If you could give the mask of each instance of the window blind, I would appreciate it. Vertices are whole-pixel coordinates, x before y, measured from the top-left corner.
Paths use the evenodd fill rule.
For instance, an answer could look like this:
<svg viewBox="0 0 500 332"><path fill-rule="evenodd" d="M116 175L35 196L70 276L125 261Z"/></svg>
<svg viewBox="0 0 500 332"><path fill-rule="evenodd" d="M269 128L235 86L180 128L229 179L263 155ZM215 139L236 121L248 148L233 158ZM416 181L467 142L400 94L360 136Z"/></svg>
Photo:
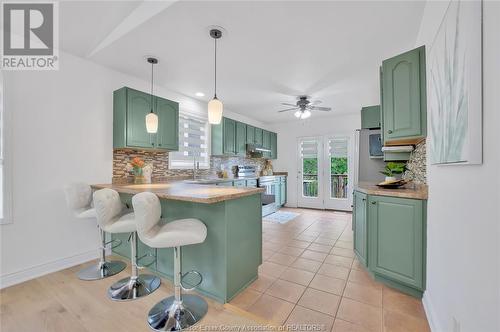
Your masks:
<svg viewBox="0 0 500 332"><path fill-rule="evenodd" d="M305 140L301 142L301 157L304 158L317 158L318 156L318 146L319 142L316 140Z"/></svg>

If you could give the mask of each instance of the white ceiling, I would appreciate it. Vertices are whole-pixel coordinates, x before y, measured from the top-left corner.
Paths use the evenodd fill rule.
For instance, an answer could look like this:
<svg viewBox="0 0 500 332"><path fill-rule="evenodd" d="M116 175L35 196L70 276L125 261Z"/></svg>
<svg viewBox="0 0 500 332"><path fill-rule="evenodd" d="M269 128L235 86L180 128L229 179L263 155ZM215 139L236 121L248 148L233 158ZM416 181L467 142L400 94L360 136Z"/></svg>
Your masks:
<svg viewBox="0 0 500 332"><path fill-rule="evenodd" d="M332 107L334 111L314 113L314 117L359 111L361 106L379 103L378 68L382 60L412 48L418 32L425 2L393 1L318 1L220 1L179 1L161 8L154 2L128 1L73 1L61 3L60 22L61 46L65 51L86 57L93 61L147 80L150 78L150 66L144 62L144 55L155 54L160 60L156 75L158 84L195 98L195 92L201 91L207 95L201 99L208 101L213 93L213 41L208 35L208 26L221 25L227 32L218 44L218 96L229 110L266 122L283 122L293 118L291 113L277 113L281 102L294 102L296 95L306 94L322 101L322 106Z"/></svg>

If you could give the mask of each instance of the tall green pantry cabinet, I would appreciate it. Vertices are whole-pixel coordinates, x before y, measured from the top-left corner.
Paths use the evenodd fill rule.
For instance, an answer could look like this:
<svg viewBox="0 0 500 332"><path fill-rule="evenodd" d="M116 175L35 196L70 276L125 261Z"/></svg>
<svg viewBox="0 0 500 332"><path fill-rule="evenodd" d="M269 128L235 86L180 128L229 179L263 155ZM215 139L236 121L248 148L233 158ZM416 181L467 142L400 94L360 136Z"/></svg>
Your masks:
<svg viewBox="0 0 500 332"><path fill-rule="evenodd" d="M152 98L150 94L126 87L124 87L113 92L113 148L132 148L155 149L174 151L178 150L179 130L178 126L179 120L179 106L177 102L172 101L156 96ZM158 117L158 130L156 134L151 134L146 131L145 118L152 108ZM150 106L152 101L153 107Z"/></svg>

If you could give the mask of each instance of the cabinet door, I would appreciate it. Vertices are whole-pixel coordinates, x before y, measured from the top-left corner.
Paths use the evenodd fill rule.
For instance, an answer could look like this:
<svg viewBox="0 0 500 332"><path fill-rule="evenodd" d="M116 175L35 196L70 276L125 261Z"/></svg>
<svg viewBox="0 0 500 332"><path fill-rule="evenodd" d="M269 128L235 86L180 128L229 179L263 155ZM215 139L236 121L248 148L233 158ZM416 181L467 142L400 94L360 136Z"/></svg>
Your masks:
<svg viewBox="0 0 500 332"><path fill-rule="evenodd" d="M377 105L375 106L371 106L363 107L361 110L361 128L365 129L369 129L380 128L381 124L380 115L380 107L381 106Z"/></svg>
<svg viewBox="0 0 500 332"><path fill-rule="evenodd" d="M425 53L424 46L384 61L382 65L383 76L382 83L384 134L385 141L389 141L421 137L426 135L426 104L425 81Z"/></svg>
<svg viewBox="0 0 500 332"><path fill-rule="evenodd" d="M271 149L271 133L265 130L263 130L263 138L262 143L263 147L267 149ZM265 158L269 158L271 157L271 153L269 152L264 152L263 155Z"/></svg>
<svg viewBox="0 0 500 332"><path fill-rule="evenodd" d="M233 155L235 154L236 138L236 123L233 119L224 118L223 121L223 153L226 154Z"/></svg>
<svg viewBox="0 0 500 332"><path fill-rule="evenodd" d="M283 206L286 204L286 195L287 187L286 182L281 182L281 188L280 201L280 205Z"/></svg>
<svg viewBox="0 0 500 332"><path fill-rule="evenodd" d="M249 125L245 126L247 127L246 132L247 144L254 144L255 142L255 127Z"/></svg>
<svg viewBox="0 0 500 332"><path fill-rule="evenodd" d="M246 130L247 132L247 128L246 124L240 122L236 122L236 154L240 155L241 156L246 156L246 147L247 135Z"/></svg>
<svg viewBox="0 0 500 332"><path fill-rule="evenodd" d="M263 143L263 130L259 128L255 128L255 139L254 143L257 145L262 145Z"/></svg>
<svg viewBox="0 0 500 332"><path fill-rule="evenodd" d="M424 233L425 225L423 209L424 205L423 201L419 200L380 196L369 196L368 218L369 222L369 262L370 270L379 275L422 290L423 286L424 264L423 260L424 254Z"/></svg>
<svg viewBox="0 0 500 332"><path fill-rule="evenodd" d="M271 133L271 153L270 158L273 159L277 159L277 134L275 133Z"/></svg>
<svg viewBox="0 0 500 332"><path fill-rule="evenodd" d="M276 206L280 207L281 197L281 182L278 180L277 180L274 185L275 197L275 202Z"/></svg>
<svg viewBox="0 0 500 332"><path fill-rule="evenodd" d="M151 110L151 99L150 95L133 89L127 89L127 123L126 127L127 133L127 147L138 147L149 148L154 147L154 134L147 133L145 121L145 117Z"/></svg>
<svg viewBox="0 0 500 332"><path fill-rule="evenodd" d="M354 232L354 250L358 258L363 265L367 266L367 246L368 242L367 219L367 195L363 193L355 191L354 194L353 224Z"/></svg>
<svg viewBox="0 0 500 332"><path fill-rule="evenodd" d="M248 181L244 180L236 180L238 181L234 181L234 186L237 187L246 187L247 183L246 182Z"/></svg>
<svg viewBox="0 0 500 332"><path fill-rule="evenodd" d="M174 151L178 151L179 131L178 125L179 123L178 103L165 99L157 97L156 100L156 106L155 111L158 116L159 125L156 137L157 147L161 149L166 149Z"/></svg>

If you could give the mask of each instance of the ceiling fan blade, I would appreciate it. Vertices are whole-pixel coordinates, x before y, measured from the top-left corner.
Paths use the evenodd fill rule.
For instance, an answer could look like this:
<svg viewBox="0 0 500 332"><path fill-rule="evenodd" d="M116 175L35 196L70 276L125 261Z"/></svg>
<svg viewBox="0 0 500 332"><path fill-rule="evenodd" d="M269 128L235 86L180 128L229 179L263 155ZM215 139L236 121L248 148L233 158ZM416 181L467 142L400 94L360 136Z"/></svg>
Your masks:
<svg viewBox="0 0 500 332"><path fill-rule="evenodd" d="M295 108L291 108L278 111L279 112L286 112L300 109L297 107L293 107Z"/></svg>
<svg viewBox="0 0 500 332"><path fill-rule="evenodd" d="M317 105L322 103L322 101L320 100L315 100L310 103L313 105Z"/></svg>
<svg viewBox="0 0 500 332"><path fill-rule="evenodd" d="M282 105L289 106L297 107L297 105L295 104L285 103L281 103Z"/></svg>
<svg viewBox="0 0 500 332"><path fill-rule="evenodd" d="M310 107L311 110L324 111L331 111L331 108L327 107L313 106Z"/></svg>

